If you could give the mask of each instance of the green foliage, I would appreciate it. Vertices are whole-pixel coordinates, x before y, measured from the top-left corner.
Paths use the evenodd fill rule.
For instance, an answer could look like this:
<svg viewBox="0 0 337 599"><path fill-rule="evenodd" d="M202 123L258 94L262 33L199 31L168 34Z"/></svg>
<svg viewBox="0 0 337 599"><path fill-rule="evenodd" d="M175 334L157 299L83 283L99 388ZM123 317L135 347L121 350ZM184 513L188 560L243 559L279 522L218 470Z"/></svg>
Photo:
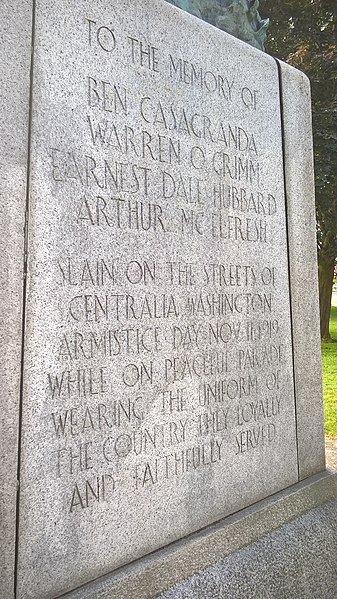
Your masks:
<svg viewBox="0 0 337 599"><path fill-rule="evenodd" d="M260 5L260 14L270 18L270 28L267 40L267 51L304 71L311 80L312 92L316 181L316 198L318 229L318 247L324 255L325 262L330 263L337 255L337 4L336 0L287 0L279 3L274 0L261 0Z"/></svg>
<svg viewBox="0 0 337 599"><path fill-rule="evenodd" d="M323 382L324 416L325 416L325 432L328 437L337 439L337 307L332 307L331 311L330 328L332 339L330 342L322 343L322 360Z"/></svg>

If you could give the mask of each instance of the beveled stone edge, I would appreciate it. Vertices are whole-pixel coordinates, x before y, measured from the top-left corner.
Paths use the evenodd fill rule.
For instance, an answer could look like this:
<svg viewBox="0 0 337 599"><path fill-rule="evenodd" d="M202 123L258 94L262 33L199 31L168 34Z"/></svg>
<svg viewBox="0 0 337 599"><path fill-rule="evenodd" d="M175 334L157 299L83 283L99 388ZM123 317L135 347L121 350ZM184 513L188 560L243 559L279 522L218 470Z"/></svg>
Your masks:
<svg viewBox="0 0 337 599"><path fill-rule="evenodd" d="M327 470L278 493L189 536L107 575L64 595L59 599L152 599L164 591L180 583L196 573L222 560L231 554L253 543L262 537L292 521L309 511L337 497L337 472Z"/></svg>
<svg viewBox="0 0 337 599"><path fill-rule="evenodd" d="M15 594L15 575L17 523L18 468L21 409L20 408L24 298L24 254L26 214L29 143L29 112L31 49L33 6L34 0L23 0L19 3L6 1L0 5L0 35L2 54L2 60L0 66L0 77L2 84L0 95L0 136L0 168L1 172L0 189L1 236L0 249L1 270L0 293L0 309L3 316L0 323L0 351L1 355L0 372L1 402L0 436L0 599L12 599Z"/></svg>
<svg viewBox="0 0 337 599"><path fill-rule="evenodd" d="M323 415L320 332L316 230L314 167L313 150L310 83L308 77L302 72L277 59L279 69L283 131L285 188L287 217L291 313L292 322L294 373L299 481L325 470L324 420Z"/></svg>

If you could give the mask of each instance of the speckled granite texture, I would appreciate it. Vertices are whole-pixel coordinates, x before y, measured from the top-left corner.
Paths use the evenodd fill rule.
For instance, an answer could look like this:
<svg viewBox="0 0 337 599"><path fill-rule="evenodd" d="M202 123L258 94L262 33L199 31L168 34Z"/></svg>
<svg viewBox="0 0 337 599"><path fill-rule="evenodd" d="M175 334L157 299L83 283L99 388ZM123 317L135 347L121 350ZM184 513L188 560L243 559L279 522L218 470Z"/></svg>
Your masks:
<svg viewBox="0 0 337 599"><path fill-rule="evenodd" d="M312 511L248 547L241 550L215 565L194 576L184 583L158 596L157 599L336 599L337 595L337 499Z"/></svg>
<svg viewBox="0 0 337 599"><path fill-rule="evenodd" d="M23 0L17 3L10 0L1 0L0 5L0 202L0 599L11 599L13 595L16 524L19 417L21 369L24 251L24 233L27 177L30 67L31 52L32 0Z"/></svg>
<svg viewBox="0 0 337 599"><path fill-rule="evenodd" d="M282 599L336 599L337 497L337 473L328 472L311 478L218 523L97 581L66 595L63 599L152 599L156 597L163 599Z"/></svg>
<svg viewBox="0 0 337 599"><path fill-rule="evenodd" d="M162 0L25 0L16 15L16 1L5 0L0 39L9 59L2 63L0 161L1 175L0 298L1 388L1 511L0 545L4 544L4 599L13 599L15 538L16 578L15 599L53 599L78 588L77 597L149 599L213 566L336 496L335 477L325 475L317 296L315 219L309 83L304 76L270 56ZM112 575L112 586L90 585ZM264 571L262 557L256 570L257 582ZM121 587L115 584L120 572L125 579ZM232 5L249 7L246 0ZM298 561L294 576L303 568ZM131 564L140 568L136 577Z"/></svg>

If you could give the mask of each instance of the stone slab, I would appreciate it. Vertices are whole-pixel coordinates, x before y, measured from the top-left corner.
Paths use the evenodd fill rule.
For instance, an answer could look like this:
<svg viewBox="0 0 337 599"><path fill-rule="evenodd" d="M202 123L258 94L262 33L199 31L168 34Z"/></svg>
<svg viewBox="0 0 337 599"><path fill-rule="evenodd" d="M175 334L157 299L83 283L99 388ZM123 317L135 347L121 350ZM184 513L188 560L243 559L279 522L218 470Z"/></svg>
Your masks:
<svg viewBox="0 0 337 599"><path fill-rule="evenodd" d="M293 597L312 599L334 596L337 533L336 520L337 475L331 471L315 476L218 523L116 572L62 597L62 599L150 599L161 597L192 599L203 597L231 597L240 598L260 596L275 599ZM307 594L298 592L304 587L307 591L310 577L310 590ZM290 587L290 593L284 594L285 589Z"/></svg>
<svg viewBox="0 0 337 599"><path fill-rule="evenodd" d="M299 519L233 555L214 566L199 573L189 580L175 588L158 596L157 599L203 599L208 596L214 599L222 599L227 596L233 599L318 599L336 596L337 580L337 519L337 499L303 516Z"/></svg>
<svg viewBox="0 0 337 599"><path fill-rule="evenodd" d="M19 412L21 365L23 279L24 259L24 227L25 219L28 140L29 82L32 10L32 2L28 0L13 3L7 0L0 2L0 45L1 49L0 70L0 261L0 454L0 597L12 599L14 590L14 576L18 450Z"/></svg>
<svg viewBox="0 0 337 599"><path fill-rule="evenodd" d="M278 67L272 58L159 0L100 2L99 9L87 0L37 0L35 19L27 287L21 461L17 599L51 599L144 556L299 481L295 408L281 109Z"/></svg>
<svg viewBox="0 0 337 599"><path fill-rule="evenodd" d="M324 469L318 338L317 288L302 290L302 274L315 287L314 211L308 87L305 78L262 53L159 0L102 2L97 7L87 0L35 0L30 158L28 154L29 79L32 2L23 3L15 18L6 1L3 6L1 42L11 60L1 63L1 194L1 310L9 319L1 321L1 428L2 523L0 596L13 597L17 446L21 446L17 599L52 599L118 569L117 577L83 588L72 597L128 597L136 580L137 598L151 597L243 547L333 495L335 477L316 478L274 503L258 503L259 521L250 506ZM18 438L21 364L22 302L27 165L29 161L28 269L25 311L21 444ZM20 73L19 84L8 77L7 68ZM225 564L214 571L220 582ZM303 326L303 300L308 308Z"/></svg>
<svg viewBox="0 0 337 599"><path fill-rule="evenodd" d="M299 472L301 480L323 470L325 466L324 425L322 394L320 330L316 229L314 170L312 132L310 81L303 73L284 63L279 62L282 87L283 120L284 128L284 157L286 186L292 314L296 407L299 463Z"/></svg>

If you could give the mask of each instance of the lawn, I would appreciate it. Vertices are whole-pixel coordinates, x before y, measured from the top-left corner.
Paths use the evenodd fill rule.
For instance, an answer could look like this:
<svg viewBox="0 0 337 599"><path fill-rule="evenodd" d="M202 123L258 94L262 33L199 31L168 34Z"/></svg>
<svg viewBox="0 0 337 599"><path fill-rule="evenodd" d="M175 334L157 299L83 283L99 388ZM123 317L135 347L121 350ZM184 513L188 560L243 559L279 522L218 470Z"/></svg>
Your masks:
<svg viewBox="0 0 337 599"><path fill-rule="evenodd" d="M337 306L332 306L330 324L331 342L326 342L322 343L322 359L323 381L324 417L325 415L325 432L327 437L337 439Z"/></svg>

